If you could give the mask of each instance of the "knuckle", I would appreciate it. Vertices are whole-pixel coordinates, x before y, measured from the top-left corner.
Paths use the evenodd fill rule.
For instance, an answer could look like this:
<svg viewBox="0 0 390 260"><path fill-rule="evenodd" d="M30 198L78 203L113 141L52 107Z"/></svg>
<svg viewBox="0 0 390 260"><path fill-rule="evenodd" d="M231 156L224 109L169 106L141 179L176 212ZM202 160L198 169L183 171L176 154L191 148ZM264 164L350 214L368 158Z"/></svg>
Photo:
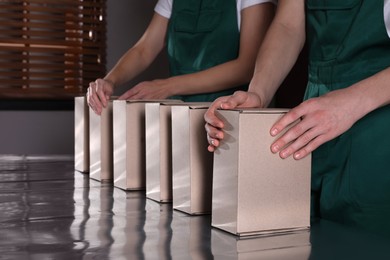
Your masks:
<svg viewBox="0 0 390 260"><path fill-rule="evenodd" d="M208 134L211 138L216 139L217 139L218 131L217 132L215 128L211 127L208 132Z"/></svg>
<svg viewBox="0 0 390 260"><path fill-rule="evenodd" d="M219 102L225 99L225 97L218 97L217 100L216 98L214 102Z"/></svg>
<svg viewBox="0 0 390 260"><path fill-rule="evenodd" d="M227 97L221 97L217 98L211 105L210 108L212 109L219 108L221 104L221 103L225 102L226 98Z"/></svg>
<svg viewBox="0 0 390 260"><path fill-rule="evenodd" d="M307 100L302 103L302 105L306 106L310 106L310 107L315 105L317 102L316 98L311 98Z"/></svg>
<svg viewBox="0 0 390 260"><path fill-rule="evenodd" d="M209 135L205 136L207 137L207 141L211 146L213 144L213 140Z"/></svg>
<svg viewBox="0 0 390 260"><path fill-rule="evenodd" d="M300 114L298 110L299 109L292 109L292 111L291 109L287 115L287 116L291 116L290 117L295 119L300 118Z"/></svg>
<svg viewBox="0 0 390 260"><path fill-rule="evenodd" d="M239 91L235 91L233 94L233 96L241 97L246 94L245 93L244 91L237 90Z"/></svg>
<svg viewBox="0 0 390 260"><path fill-rule="evenodd" d="M206 123L210 122L209 121L210 115L212 114L211 111L207 110L204 115L203 117Z"/></svg>
<svg viewBox="0 0 390 260"><path fill-rule="evenodd" d="M307 133L306 133L302 135L300 139L301 139L301 140L304 144L308 144L312 139L312 137Z"/></svg>
<svg viewBox="0 0 390 260"><path fill-rule="evenodd" d="M302 125L301 124L297 124L297 125L293 127L291 131L292 131L295 136L299 136L303 134L305 131Z"/></svg>
<svg viewBox="0 0 390 260"><path fill-rule="evenodd" d="M207 133L208 131L208 125L207 122L204 126L204 127Z"/></svg>

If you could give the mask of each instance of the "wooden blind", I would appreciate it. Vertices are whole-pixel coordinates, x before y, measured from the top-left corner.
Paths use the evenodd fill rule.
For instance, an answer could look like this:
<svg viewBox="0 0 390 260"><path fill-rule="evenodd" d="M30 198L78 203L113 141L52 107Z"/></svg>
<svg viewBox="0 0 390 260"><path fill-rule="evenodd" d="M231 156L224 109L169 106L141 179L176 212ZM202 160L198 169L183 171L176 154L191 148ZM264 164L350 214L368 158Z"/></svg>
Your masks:
<svg viewBox="0 0 390 260"><path fill-rule="evenodd" d="M85 92L89 83L105 73L106 53L106 14L105 9L107 0L0 0L0 99L70 99Z"/></svg>

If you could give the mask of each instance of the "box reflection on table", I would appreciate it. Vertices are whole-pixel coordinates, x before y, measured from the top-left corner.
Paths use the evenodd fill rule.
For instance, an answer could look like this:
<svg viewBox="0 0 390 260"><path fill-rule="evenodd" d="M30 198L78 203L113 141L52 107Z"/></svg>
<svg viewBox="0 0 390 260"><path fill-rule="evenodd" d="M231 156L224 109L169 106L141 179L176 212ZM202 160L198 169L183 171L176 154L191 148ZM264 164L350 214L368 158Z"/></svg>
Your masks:
<svg viewBox="0 0 390 260"><path fill-rule="evenodd" d="M258 259L277 260L281 259L296 260L309 259L311 253L310 236L310 232L307 230L269 235L261 235L250 237L241 238L217 229L211 229L211 246L214 259L240 259ZM231 256L232 258L227 257L225 256Z"/></svg>

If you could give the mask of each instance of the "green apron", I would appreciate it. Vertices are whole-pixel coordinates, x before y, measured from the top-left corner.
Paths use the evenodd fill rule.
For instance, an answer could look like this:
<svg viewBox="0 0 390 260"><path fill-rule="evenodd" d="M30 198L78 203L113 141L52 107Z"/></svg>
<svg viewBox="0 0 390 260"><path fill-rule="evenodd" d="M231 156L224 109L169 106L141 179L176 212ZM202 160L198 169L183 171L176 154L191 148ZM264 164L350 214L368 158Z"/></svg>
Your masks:
<svg viewBox="0 0 390 260"><path fill-rule="evenodd" d="M383 233L390 235L390 106L385 106L370 113L354 124L352 128L340 136L326 143L313 152L312 161L312 217L318 217ZM306 5L307 21L307 38L309 42L309 81L305 96L306 99L322 95L330 91L347 87L390 66L390 41L384 22L384 0L308 0Z"/></svg>
<svg viewBox="0 0 390 260"><path fill-rule="evenodd" d="M167 38L167 46L170 68L170 72L172 76L187 74L201 71L215 66L237 58L239 51L239 46L240 34L238 29L236 0L174 0L173 3L172 13L169 24ZM247 90L248 85L246 85L219 92L171 97L181 99L187 102L191 101L206 102L214 101L218 97L232 94L235 90Z"/></svg>

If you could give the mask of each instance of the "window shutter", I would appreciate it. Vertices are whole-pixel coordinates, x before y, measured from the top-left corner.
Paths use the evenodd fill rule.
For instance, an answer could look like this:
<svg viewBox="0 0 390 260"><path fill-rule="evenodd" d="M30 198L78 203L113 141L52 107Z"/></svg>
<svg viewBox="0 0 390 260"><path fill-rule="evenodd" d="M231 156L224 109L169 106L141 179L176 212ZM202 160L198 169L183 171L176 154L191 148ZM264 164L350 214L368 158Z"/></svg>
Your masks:
<svg viewBox="0 0 390 260"><path fill-rule="evenodd" d="M0 99L71 99L75 96L84 94L90 82L105 75L106 53L106 0L0 0Z"/></svg>

